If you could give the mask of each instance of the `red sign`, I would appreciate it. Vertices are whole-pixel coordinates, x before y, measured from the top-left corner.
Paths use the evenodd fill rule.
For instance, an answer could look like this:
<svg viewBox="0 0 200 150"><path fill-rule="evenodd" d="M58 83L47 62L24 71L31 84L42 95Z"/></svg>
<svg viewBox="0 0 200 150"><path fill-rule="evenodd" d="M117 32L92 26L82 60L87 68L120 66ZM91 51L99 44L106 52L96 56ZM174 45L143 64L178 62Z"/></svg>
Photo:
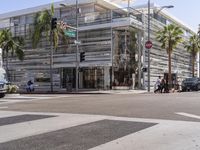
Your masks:
<svg viewBox="0 0 200 150"><path fill-rule="evenodd" d="M145 44L145 48L150 49L151 49L153 45L151 41L147 41Z"/></svg>

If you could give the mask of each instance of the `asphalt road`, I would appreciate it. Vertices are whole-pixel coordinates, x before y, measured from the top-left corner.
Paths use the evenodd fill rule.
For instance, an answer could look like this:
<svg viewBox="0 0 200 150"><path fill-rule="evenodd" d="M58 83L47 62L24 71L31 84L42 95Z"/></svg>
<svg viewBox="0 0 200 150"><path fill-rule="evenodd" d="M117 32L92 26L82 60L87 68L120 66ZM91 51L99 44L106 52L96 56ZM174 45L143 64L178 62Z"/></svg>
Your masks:
<svg viewBox="0 0 200 150"><path fill-rule="evenodd" d="M177 120L190 121L195 121L199 122L200 119L196 118L189 117L177 114L178 113L186 113L196 115L200 115L200 92L186 92L184 93L157 94L150 93L152 94L102 94L82 95L66 96L66 97L62 95L61 97L57 96L41 100L23 102L17 103L5 104L1 103L1 107L9 107L3 110L25 111L30 112L54 112L63 113L84 114L107 115L111 116L126 117L146 118L157 119Z"/></svg>
<svg viewBox="0 0 200 150"><path fill-rule="evenodd" d="M191 150L200 149L200 92L188 92L186 93L154 94L105 94L49 95L22 95L11 98L6 98L0 99L0 131L0 150L28 150L66 150L124 150L167 150L171 149L180 150Z"/></svg>

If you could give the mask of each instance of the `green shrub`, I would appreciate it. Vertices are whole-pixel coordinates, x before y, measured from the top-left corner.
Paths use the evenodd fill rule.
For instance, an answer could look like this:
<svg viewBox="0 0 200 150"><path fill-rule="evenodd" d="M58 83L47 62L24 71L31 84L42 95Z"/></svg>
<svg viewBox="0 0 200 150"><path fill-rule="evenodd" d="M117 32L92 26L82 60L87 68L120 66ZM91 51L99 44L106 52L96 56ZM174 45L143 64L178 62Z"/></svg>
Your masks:
<svg viewBox="0 0 200 150"><path fill-rule="evenodd" d="M8 85L7 88L7 93L17 93L17 91L19 87L16 85Z"/></svg>

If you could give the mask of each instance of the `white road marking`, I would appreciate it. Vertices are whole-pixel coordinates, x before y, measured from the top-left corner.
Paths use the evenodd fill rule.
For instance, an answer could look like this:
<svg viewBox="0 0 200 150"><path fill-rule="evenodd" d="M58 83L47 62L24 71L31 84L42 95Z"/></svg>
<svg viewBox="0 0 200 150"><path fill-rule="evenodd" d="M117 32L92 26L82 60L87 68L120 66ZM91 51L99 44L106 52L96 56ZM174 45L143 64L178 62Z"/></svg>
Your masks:
<svg viewBox="0 0 200 150"><path fill-rule="evenodd" d="M112 141L106 143L93 148L90 150L112 150L110 149L119 150L184 150L192 150L199 149L200 145L200 122L178 121L171 120L151 119L136 118L118 117L111 116L91 115L78 114L56 113L30 112L3 111L0 111L0 118L5 117L26 114L56 115L57 117L48 118L26 122L1 126L0 127L0 143L22 138L34 135L41 134L66 128L105 119L127 121L142 122L157 123L157 125L139 131L135 133L131 133L128 135ZM179 112L177 113L184 114Z"/></svg>
<svg viewBox="0 0 200 150"><path fill-rule="evenodd" d="M192 114L181 112L176 112L176 114L188 117L193 118L200 119L200 116Z"/></svg>
<svg viewBox="0 0 200 150"><path fill-rule="evenodd" d="M8 97L2 98L2 101L5 101L2 103L0 103L0 105L3 104L9 104L23 102L35 101L42 100L46 100L62 98L79 97L87 96L91 96L92 95L82 94L84 95L80 94L74 95L75 94L70 95L60 94L56 95L18 95L15 97Z"/></svg>

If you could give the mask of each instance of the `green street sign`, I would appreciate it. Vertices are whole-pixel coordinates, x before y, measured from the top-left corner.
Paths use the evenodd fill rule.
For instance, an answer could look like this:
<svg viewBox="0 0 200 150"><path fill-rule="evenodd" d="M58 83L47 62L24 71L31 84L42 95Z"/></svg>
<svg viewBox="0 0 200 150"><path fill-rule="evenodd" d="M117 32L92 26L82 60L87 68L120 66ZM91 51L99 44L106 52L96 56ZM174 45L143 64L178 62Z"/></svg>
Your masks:
<svg viewBox="0 0 200 150"><path fill-rule="evenodd" d="M71 37L76 37L76 32L72 30L64 30L65 35Z"/></svg>

